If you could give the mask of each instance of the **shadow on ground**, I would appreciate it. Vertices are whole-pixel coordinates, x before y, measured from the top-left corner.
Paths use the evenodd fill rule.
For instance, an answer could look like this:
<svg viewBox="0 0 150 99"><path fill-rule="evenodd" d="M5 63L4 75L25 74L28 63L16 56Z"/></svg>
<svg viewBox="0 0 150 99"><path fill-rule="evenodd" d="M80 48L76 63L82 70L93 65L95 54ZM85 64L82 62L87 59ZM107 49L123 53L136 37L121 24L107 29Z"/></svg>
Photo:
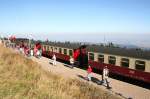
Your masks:
<svg viewBox="0 0 150 99"><path fill-rule="evenodd" d="M65 64L63 65L72 69L75 67L68 64Z"/></svg>
<svg viewBox="0 0 150 99"><path fill-rule="evenodd" d="M97 79L99 78L91 77L91 82L92 82L98 85L101 85L107 88L108 89L112 89L112 87L108 86L102 82L102 80ZM83 79L84 80L89 81L88 78L81 75L77 75L78 77Z"/></svg>
<svg viewBox="0 0 150 99"><path fill-rule="evenodd" d="M50 61L49 64L53 65L52 61L51 63Z"/></svg>
<svg viewBox="0 0 150 99"><path fill-rule="evenodd" d="M99 86L101 84L101 80L97 79L99 78L91 77L91 81L94 83L98 84ZM85 77L81 75L77 75L78 77L84 80L88 81L87 77Z"/></svg>

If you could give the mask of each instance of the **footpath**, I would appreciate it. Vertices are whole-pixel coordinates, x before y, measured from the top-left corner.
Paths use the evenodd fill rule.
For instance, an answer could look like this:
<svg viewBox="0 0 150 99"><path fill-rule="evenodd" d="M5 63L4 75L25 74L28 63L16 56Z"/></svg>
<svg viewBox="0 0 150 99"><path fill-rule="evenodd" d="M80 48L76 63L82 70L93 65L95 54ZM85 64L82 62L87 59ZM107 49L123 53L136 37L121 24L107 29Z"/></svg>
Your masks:
<svg viewBox="0 0 150 99"><path fill-rule="evenodd" d="M150 99L150 90L148 89L147 89L134 85L124 82L110 78L109 77L110 82L110 86L113 88L109 90L105 88L107 87L103 85L98 85L97 83L100 79L101 81L101 75L94 73L91 75L93 76L93 80L91 81L89 81L90 84L94 84L93 85L100 88L113 94L115 94L120 96L125 99ZM30 57L32 60L40 64L44 70L49 71L55 74L60 75L66 78L71 78L71 79L73 78L81 80L87 83L88 81L84 79L87 76L87 72L84 70L74 67L73 69L66 66L67 65L60 62L57 62L57 64L58 65L54 66L48 62L52 61L51 62L53 61L47 58L43 57L42 57L39 59L34 57Z"/></svg>

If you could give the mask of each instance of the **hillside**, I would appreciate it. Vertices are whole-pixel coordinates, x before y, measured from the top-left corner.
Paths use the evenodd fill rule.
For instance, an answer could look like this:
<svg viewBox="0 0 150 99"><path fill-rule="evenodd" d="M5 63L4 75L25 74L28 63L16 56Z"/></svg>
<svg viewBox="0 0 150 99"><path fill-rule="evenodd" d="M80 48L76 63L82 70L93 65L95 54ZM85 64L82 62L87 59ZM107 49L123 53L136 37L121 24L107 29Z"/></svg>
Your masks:
<svg viewBox="0 0 150 99"><path fill-rule="evenodd" d="M50 72L47 72L42 69L41 68L37 63L32 61L33 60L28 59L23 56L16 53L9 49L7 49L1 46L0 49L0 99L117 99L117 97L105 92L100 89L88 84L89 83L82 82L78 80L72 79L66 79L58 75L55 75Z"/></svg>

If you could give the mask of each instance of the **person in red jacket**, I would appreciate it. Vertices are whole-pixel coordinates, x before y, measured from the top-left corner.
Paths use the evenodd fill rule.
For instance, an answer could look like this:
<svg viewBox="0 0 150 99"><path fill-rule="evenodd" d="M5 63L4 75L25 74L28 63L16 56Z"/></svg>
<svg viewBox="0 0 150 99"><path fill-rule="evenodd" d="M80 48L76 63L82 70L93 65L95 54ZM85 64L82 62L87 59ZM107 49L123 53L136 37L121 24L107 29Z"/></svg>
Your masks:
<svg viewBox="0 0 150 99"><path fill-rule="evenodd" d="M87 75L88 81L91 81L92 73L92 69L90 65L89 64L87 71Z"/></svg>

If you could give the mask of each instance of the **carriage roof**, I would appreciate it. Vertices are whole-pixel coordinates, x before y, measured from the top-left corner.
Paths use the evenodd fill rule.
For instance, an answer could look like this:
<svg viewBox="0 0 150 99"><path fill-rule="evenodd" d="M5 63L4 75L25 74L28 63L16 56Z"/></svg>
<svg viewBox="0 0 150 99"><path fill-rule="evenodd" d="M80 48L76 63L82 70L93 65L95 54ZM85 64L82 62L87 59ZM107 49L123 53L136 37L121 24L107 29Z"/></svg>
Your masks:
<svg viewBox="0 0 150 99"><path fill-rule="evenodd" d="M92 52L102 53L107 54L117 55L121 56L130 57L144 59L148 59L149 61L150 57L150 50L141 50L133 48L127 48L113 47L109 47L97 45L87 45L87 51ZM62 47L67 48L74 49L78 48L83 44L81 43L77 43L63 42L65 43L61 42L51 42L47 43L44 43L44 44L52 46Z"/></svg>
<svg viewBox="0 0 150 99"><path fill-rule="evenodd" d="M94 52L103 53L115 55L123 56L137 58L146 59L150 60L150 51L146 50L148 51L145 50L133 49L134 48L130 49L132 48L129 49L125 48L121 48L109 47L99 46L93 45L95 46L92 45L86 48L88 49L86 50Z"/></svg>

